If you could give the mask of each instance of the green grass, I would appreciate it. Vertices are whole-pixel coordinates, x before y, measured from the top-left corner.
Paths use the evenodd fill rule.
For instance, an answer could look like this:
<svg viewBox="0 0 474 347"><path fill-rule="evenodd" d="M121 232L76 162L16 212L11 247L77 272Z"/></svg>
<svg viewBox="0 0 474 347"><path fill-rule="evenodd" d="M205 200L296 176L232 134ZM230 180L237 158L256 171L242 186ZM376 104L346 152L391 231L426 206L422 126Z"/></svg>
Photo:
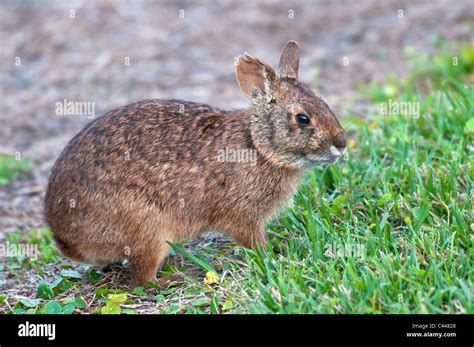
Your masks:
<svg viewBox="0 0 474 347"><path fill-rule="evenodd" d="M32 165L30 161L22 159L18 159L14 156L4 155L6 154L0 154L0 185L4 185L9 183L13 179L19 177L23 173L31 169Z"/></svg>
<svg viewBox="0 0 474 347"><path fill-rule="evenodd" d="M343 162L327 167L316 168L308 173L291 202L267 227L268 242L266 251L247 250L231 243L218 246L212 242L201 242L198 246L173 244L169 264L165 264L162 274L184 272L188 277L163 289L149 286L128 291L111 283L99 284L103 277L93 269L66 263L55 253L49 229L35 229L25 236L20 233L10 234L9 241L37 244L41 249L42 258L35 260L11 259L3 269L15 278L19 268L30 268L45 280L32 289L31 299L19 299L0 294L0 308L9 313L70 313L79 311L101 314L151 312L137 309L137 303L165 313L473 313L473 245L474 109L474 92L469 81L473 81L474 61L472 47L463 45L452 55L445 47L434 57L412 54L413 72L403 80L389 77L383 85L372 84L363 90L379 111L368 115L367 120L348 116L344 125L351 135L349 155ZM381 114L381 106L387 101L420 103L420 115ZM453 55L459 57L457 66L452 64Z"/></svg>

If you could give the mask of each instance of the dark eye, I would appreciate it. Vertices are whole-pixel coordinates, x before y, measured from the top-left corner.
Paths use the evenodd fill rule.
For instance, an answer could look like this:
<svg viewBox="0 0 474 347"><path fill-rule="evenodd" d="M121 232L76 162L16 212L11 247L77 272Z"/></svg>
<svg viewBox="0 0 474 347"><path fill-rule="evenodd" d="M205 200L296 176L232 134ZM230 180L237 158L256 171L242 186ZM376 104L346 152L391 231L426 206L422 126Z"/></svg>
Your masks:
<svg viewBox="0 0 474 347"><path fill-rule="evenodd" d="M296 115L296 119L300 125L308 125L310 123L310 119L309 118L306 114L300 113Z"/></svg>

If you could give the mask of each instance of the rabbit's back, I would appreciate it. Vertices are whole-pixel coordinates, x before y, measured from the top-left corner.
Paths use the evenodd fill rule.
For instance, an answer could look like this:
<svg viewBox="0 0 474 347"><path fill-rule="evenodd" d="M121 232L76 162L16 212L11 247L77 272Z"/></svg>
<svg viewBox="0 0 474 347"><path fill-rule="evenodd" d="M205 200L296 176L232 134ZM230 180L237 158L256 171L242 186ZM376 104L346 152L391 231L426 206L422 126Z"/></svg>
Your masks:
<svg viewBox="0 0 474 347"><path fill-rule="evenodd" d="M208 105L185 102L177 100L147 100L113 110L92 122L72 139L58 159L53 169L49 187L62 194L70 188L75 191L80 187L91 192L99 192L104 195L117 191L138 190L146 194L158 185L168 185L173 176L191 170L187 163L192 161L194 166L207 157L202 153L210 139L203 138L209 130L218 126L224 116ZM177 166L181 166L181 170L176 171ZM152 195L147 197L153 199Z"/></svg>

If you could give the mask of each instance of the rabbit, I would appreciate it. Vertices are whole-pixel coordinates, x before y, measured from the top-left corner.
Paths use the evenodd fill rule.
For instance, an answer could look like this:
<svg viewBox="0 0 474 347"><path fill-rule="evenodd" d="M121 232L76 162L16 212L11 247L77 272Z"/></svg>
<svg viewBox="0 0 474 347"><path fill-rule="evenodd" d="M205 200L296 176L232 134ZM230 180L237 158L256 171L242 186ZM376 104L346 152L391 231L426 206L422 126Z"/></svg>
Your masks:
<svg viewBox="0 0 474 347"><path fill-rule="evenodd" d="M315 165L335 163L346 150L346 135L339 122L327 104L306 85L298 81L299 45L296 41L288 41L281 52L278 75L269 65L246 53L235 58L236 78L242 92L251 102L251 107L242 110L226 111L204 104L172 99L167 100L157 99L141 101L117 108L92 121L69 142L53 166L45 197L45 218L52 231L56 245L63 255L73 260L100 266L127 260L130 267L131 286L141 285L149 281L157 281L156 274L169 251L169 244L194 237L206 231L219 231L233 238L241 246L251 248L266 248L265 224L290 199L305 171Z"/></svg>

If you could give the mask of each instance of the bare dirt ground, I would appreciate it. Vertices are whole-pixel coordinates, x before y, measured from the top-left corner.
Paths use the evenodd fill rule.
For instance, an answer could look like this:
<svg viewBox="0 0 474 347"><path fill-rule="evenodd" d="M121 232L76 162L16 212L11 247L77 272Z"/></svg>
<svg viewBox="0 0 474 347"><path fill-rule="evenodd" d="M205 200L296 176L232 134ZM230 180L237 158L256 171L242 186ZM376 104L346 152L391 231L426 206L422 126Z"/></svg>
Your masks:
<svg viewBox="0 0 474 347"><path fill-rule="evenodd" d="M234 76L233 58L246 51L275 67L283 44L290 39L298 40L301 47L301 78L311 83L338 115L345 115L350 108L352 114L363 115L366 105L354 86L381 79L389 73L402 75L408 70L403 55L404 46L412 46L418 50L430 50L430 38L440 37L449 41L470 40L471 30L469 23L474 17L474 8L470 0L460 1L304 1L293 2L221 1L211 5L201 1L177 2L145 1L71 1L24 1L0 3L1 67L1 99L0 152L8 154L18 153L34 162L34 170L5 186L0 186L0 240L9 232L43 226L42 201L50 170L55 160L68 141L90 120L87 115L61 116L55 114L55 103L62 100L95 102L96 117L111 108L146 98L178 98L208 103L223 108L245 107L249 103L240 92ZM4 288L15 285L7 281Z"/></svg>

